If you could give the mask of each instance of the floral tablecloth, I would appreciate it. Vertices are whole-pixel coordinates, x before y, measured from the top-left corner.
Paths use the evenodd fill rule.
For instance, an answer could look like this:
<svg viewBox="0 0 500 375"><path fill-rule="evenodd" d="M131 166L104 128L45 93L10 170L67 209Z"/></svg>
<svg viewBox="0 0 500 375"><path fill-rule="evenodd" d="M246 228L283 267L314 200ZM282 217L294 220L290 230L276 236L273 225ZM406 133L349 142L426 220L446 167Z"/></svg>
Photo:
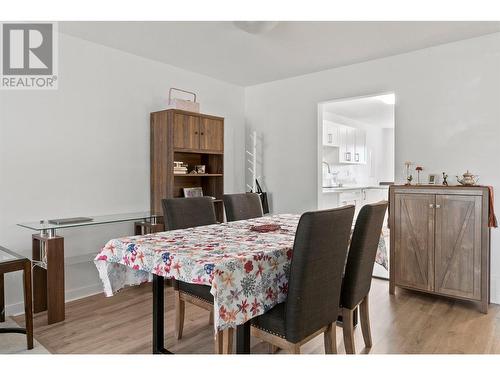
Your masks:
<svg viewBox="0 0 500 375"><path fill-rule="evenodd" d="M211 293L214 297L214 326L218 331L241 324L255 316L260 315L286 299L288 288L288 276L295 233L300 215L282 214L247 220L213 225L110 240L94 259L107 296L111 296L117 291L127 285L134 285L150 281L153 274L192 283L211 286ZM274 232L262 233L250 231L251 225L278 224L282 228ZM386 253L383 237L378 251Z"/></svg>

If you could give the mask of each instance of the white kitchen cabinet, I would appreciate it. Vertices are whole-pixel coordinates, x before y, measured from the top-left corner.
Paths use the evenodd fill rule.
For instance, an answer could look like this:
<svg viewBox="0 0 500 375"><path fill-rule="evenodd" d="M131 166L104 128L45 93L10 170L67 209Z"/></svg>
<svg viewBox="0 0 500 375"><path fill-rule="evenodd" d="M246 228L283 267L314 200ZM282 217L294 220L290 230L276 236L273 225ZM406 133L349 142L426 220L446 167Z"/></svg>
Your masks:
<svg viewBox="0 0 500 375"><path fill-rule="evenodd" d="M338 148L339 156L339 163L348 164L366 164L367 159L366 154L366 132L364 129L360 129L325 121L323 124L323 146L330 147L334 147Z"/></svg>
<svg viewBox="0 0 500 375"><path fill-rule="evenodd" d="M355 129L355 133L354 156L354 162L362 164L366 164L366 132L362 129Z"/></svg>
<svg viewBox="0 0 500 375"><path fill-rule="evenodd" d="M340 130L341 126L330 122L324 122L323 129L323 146L339 147L340 143Z"/></svg>
<svg viewBox="0 0 500 375"><path fill-rule="evenodd" d="M366 164L366 134L365 130L344 126L340 130L339 163L357 164Z"/></svg>

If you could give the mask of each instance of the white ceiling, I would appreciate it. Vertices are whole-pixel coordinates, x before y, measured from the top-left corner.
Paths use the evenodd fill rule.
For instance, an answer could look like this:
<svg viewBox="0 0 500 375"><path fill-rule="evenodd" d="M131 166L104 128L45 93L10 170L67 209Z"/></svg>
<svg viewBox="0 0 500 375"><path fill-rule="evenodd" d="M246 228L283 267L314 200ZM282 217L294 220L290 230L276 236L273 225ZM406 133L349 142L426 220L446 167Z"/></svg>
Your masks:
<svg viewBox="0 0 500 375"><path fill-rule="evenodd" d="M397 54L445 43L469 38L500 31L500 22L339 22L278 22L276 26L261 34L250 34L235 26L233 22L93 22L60 22L59 30L64 33L125 51L225 81L244 86L248 86Z"/></svg>
<svg viewBox="0 0 500 375"><path fill-rule="evenodd" d="M323 104L323 110L327 112L332 113L367 124L376 126L382 128L394 128L394 104L387 104L380 100L376 95L372 97L358 98L350 100L344 100Z"/></svg>

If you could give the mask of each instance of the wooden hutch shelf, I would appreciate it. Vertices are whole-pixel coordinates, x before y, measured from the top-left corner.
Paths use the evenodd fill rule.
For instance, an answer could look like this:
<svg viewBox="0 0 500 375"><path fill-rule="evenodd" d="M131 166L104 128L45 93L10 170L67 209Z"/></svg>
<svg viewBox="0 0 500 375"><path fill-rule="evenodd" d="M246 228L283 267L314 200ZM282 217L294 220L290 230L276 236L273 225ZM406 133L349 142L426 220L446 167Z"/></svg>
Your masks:
<svg viewBox="0 0 500 375"><path fill-rule="evenodd" d="M170 197L184 197L183 188L196 187L201 187L205 196L215 197L214 204L218 220L223 222L223 206L222 202L223 188L224 118L172 109L151 113L150 117L151 145L151 210L156 214L163 215L161 200ZM205 165L206 174L173 174L174 161L179 161L187 164L189 171L193 170L195 165Z"/></svg>

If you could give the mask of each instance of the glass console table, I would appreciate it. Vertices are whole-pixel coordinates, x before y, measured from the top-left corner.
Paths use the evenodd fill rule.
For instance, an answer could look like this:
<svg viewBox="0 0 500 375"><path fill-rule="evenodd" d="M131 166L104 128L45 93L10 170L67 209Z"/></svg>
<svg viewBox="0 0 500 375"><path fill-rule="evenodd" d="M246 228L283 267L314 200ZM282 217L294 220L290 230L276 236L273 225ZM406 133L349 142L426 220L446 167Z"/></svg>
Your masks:
<svg viewBox="0 0 500 375"><path fill-rule="evenodd" d="M35 314L47 310L48 316L48 324L56 323L65 320L64 260L64 238L55 232L59 230L116 223L127 222L134 222L134 235L140 235L158 232L163 230L163 224L158 220L161 216L148 211L77 218L72 221L67 219L43 220L17 224L18 226L38 232L32 235L33 286L33 306Z"/></svg>

